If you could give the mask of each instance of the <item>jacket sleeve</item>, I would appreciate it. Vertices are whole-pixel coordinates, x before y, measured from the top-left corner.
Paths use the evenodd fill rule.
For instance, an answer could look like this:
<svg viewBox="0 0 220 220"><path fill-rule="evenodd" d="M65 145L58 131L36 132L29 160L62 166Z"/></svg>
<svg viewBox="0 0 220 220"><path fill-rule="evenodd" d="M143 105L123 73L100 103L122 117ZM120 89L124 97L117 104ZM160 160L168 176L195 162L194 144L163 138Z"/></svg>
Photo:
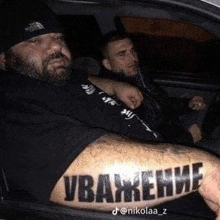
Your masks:
<svg viewBox="0 0 220 220"><path fill-rule="evenodd" d="M72 117L84 123L88 126L94 127L98 127L110 132L149 141L161 140L160 135L151 129L147 123L131 110L127 108L119 101L109 96L105 93L93 85L89 81L85 81L84 83L79 85L77 95L75 95L73 99L73 103L68 103L68 113L65 107L62 111L65 109L65 113L70 117Z"/></svg>

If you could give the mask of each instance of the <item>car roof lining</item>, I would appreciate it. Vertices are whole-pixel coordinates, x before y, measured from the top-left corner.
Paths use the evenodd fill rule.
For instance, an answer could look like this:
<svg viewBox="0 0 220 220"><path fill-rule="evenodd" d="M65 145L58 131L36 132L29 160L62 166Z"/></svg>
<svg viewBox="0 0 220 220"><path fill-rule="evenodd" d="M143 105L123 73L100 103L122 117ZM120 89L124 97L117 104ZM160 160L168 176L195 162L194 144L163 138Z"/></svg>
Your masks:
<svg viewBox="0 0 220 220"><path fill-rule="evenodd" d="M220 9L210 4L200 1L196 1L181 0L177 1L171 0L157 0L139 1L129 0L125 1L113 0L105 1L107 0L91 0L90 2L95 4L88 4L87 1L60 0L59 0L47 0L50 7L58 14L71 14L75 15L80 14L95 15L98 21L103 15L103 11L105 11L104 15L105 15L107 20L111 20L116 16L142 16L148 18L157 18L175 20L190 22L197 25L206 30L220 39L220 31L219 24L220 18L219 13ZM107 24L108 22L106 24L113 28L113 25Z"/></svg>

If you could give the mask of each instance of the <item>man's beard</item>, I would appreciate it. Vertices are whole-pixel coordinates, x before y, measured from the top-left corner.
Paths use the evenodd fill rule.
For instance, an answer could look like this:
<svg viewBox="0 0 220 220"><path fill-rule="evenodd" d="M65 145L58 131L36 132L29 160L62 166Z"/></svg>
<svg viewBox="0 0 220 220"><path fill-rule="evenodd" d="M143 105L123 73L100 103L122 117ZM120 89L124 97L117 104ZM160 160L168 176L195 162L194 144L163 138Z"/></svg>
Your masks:
<svg viewBox="0 0 220 220"><path fill-rule="evenodd" d="M126 79L127 80L131 80L135 79L138 74L138 71L136 75L127 75L126 72L125 74L123 70L119 70L119 72L118 73L114 73L116 74L120 77Z"/></svg>
<svg viewBox="0 0 220 220"><path fill-rule="evenodd" d="M132 67L134 67L133 70L133 72L130 72L127 70L127 72L124 72L123 69L118 70L117 74L124 78L130 79L134 78L138 75L139 69L138 65L140 64L136 61L134 63L129 65L128 67L127 65L127 69L129 69Z"/></svg>
<svg viewBox="0 0 220 220"><path fill-rule="evenodd" d="M33 62L28 62L18 54L14 53L12 50L8 50L5 54L6 64L5 62L6 70L15 70L19 72L21 74L26 75L30 77L44 81L46 81L55 85L62 85L69 81L72 66L70 62L68 66L59 66L59 68L53 68L47 71L47 67L50 61L54 59L62 58L69 62L69 59L63 54L59 52L53 54L47 57L42 63L42 70L36 66Z"/></svg>

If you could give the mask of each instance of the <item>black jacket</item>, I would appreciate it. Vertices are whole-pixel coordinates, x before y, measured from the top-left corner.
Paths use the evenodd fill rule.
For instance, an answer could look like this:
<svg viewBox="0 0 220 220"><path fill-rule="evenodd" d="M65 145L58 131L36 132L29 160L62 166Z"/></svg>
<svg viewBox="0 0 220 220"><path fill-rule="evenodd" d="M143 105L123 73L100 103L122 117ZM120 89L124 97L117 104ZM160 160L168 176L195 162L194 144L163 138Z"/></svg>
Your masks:
<svg viewBox="0 0 220 220"><path fill-rule="evenodd" d="M5 168L6 176L20 187L41 200L48 200L54 185L70 164L86 146L105 134L110 133L118 134L147 141L162 141L163 139L146 123L132 111L126 108L123 104L109 96L94 86L86 79L87 75L82 72L75 70L69 83L61 86L56 86L49 83L34 79L15 72L0 72L0 148L3 154L2 159L4 169Z"/></svg>
<svg viewBox="0 0 220 220"><path fill-rule="evenodd" d="M150 127L162 136L167 142L185 144L189 145L193 145L193 140L191 135L184 127L179 119L176 111L173 107L173 105L165 90L162 89L154 83L153 83L151 79L147 77L147 74L141 74L141 70L137 76L133 77L125 77L123 73L116 74L108 71L106 69L102 69L100 76L127 82L131 84L139 87L142 92L144 96L144 100L143 105L141 105L139 109L135 110L136 113L148 123Z"/></svg>

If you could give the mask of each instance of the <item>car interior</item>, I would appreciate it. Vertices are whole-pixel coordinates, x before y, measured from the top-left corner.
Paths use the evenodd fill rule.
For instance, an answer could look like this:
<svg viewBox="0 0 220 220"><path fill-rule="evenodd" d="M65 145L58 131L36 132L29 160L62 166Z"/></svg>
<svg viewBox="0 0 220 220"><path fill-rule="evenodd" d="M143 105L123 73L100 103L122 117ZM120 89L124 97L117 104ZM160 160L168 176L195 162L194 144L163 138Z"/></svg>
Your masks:
<svg viewBox="0 0 220 220"><path fill-rule="evenodd" d="M99 54L96 48L98 39L104 34L112 30L118 30L127 32L131 34L138 51L141 66L147 69L147 72L154 82L166 90L168 94L173 100L175 104L188 108L187 104L190 98L196 95L201 95L205 97L207 103L211 103L220 91L220 78L218 62L220 58L220 3L213 0L197 0L195 1L185 0L76 0L43 0L57 15L64 28L71 51L74 59L85 57L89 57L99 61ZM0 219L24 219L28 220L43 219L69 219L81 219L85 220L100 219L173 219L181 220L208 219L214 219L215 215L207 206L198 193L193 193L190 195L174 201L158 206L159 214L155 215L121 215L113 216L112 213L87 210L82 210L74 209L53 204L40 204L32 198L25 192L9 192L6 176L2 170L1 185L1 190ZM168 214L162 214L166 208Z"/></svg>

